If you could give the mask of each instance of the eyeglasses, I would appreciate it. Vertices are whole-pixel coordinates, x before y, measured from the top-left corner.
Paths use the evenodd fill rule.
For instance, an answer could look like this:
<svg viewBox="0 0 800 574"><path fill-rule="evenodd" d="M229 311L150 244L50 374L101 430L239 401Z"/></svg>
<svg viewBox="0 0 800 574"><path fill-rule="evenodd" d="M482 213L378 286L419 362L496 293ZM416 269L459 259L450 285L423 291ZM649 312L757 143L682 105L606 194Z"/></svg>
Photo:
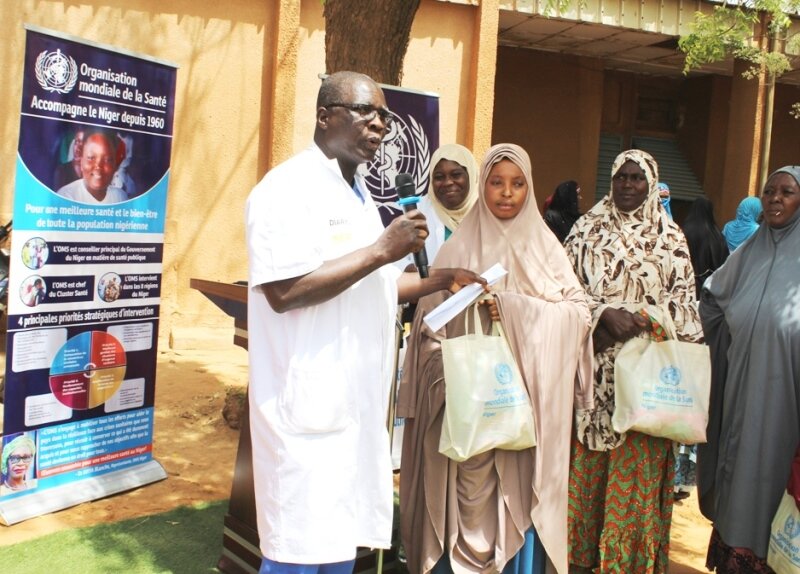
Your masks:
<svg viewBox="0 0 800 574"><path fill-rule="evenodd" d="M645 175L641 173L635 173L629 174L621 173L617 173L612 177L613 181L620 182L630 181L632 184L637 184L648 180Z"/></svg>
<svg viewBox="0 0 800 574"><path fill-rule="evenodd" d="M380 117L381 121L387 128L391 126L394 120L394 115L388 108L378 108L368 104L331 103L323 107L327 108L334 107L342 107L356 113L362 121L369 122L374 120L376 116Z"/></svg>
<svg viewBox="0 0 800 574"><path fill-rule="evenodd" d="M32 462L33 456L31 455L10 455L8 458L8 462L13 465L13 464L17 464L21 462L28 464Z"/></svg>

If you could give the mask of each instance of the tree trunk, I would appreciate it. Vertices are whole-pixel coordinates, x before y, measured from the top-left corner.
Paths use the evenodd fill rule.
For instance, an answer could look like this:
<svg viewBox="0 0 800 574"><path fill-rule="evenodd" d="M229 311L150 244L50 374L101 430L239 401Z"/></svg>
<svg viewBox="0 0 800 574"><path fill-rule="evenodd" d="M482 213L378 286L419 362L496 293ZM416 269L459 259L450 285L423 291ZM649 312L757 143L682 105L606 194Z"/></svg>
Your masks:
<svg viewBox="0 0 800 574"><path fill-rule="evenodd" d="M411 26L421 0L325 0L324 11L326 30L325 42L326 56L326 74L347 70L364 73L381 83L400 86L402 76L402 65L409 41Z"/></svg>

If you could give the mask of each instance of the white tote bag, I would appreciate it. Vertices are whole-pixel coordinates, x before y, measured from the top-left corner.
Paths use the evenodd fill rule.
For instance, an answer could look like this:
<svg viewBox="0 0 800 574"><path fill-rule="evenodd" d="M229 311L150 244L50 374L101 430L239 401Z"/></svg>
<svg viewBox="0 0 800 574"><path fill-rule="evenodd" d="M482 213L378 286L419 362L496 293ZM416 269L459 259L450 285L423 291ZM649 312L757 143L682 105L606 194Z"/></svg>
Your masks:
<svg viewBox="0 0 800 574"><path fill-rule="evenodd" d="M685 444L706 443L711 372L709 348L705 345L677 341L675 328L670 315L650 306L647 310L666 330L668 340L660 342L637 337L624 343L616 358L614 373L615 395L615 408L612 420L614 430L620 433L632 430L653 436L666 438Z"/></svg>
<svg viewBox="0 0 800 574"><path fill-rule="evenodd" d="M442 345L446 400L439 452L456 461L463 461L477 454L493 449L519 450L536 446L536 439L532 406L519 370L501 326L495 321L493 325L493 335L484 335L478 313L478 308L476 303L471 312L474 318L474 332L470 333L468 319L464 336L443 340ZM469 308L464 317L471 315Z"/></svg>
<svg viewBox="0 0 800 574"><path fill-rule="evenodd" d="M800 512L797 508L794 497L785 492L772 522L768 549L767 564L778 574L800 574Z"/></svg>

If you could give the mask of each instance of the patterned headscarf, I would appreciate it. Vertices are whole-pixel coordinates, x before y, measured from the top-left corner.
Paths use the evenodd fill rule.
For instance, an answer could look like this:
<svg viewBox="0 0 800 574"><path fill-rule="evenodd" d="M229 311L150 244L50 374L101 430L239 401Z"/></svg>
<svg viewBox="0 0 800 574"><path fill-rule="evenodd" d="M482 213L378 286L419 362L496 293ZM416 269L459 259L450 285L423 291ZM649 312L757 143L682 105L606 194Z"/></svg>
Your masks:
<svg viewBox="0 0 800 574"><path fill-rule="evenodd" d="M0 456L0 472L4 475L8 475L8 458L13 452L21 447L28 447L32 453L35 453L36 449L34 441L25 435L21 435L6 444Z"/></svg>
<svg viewBox="0 0 800 574"><path fill-rule="evenodd" d="M430 165L434 167L442 160L452 161L460 165L467 171L469 186L469 191L463 203L454 210L448 210L435 195L433 179L431 174L428 191L428 197L440 221L451 231L455 231L463 219L478 199L478 170L476 161L470 151L465 147L458 144L446 144L439 147L433 154Z"/></svg>
<svg viewBox="0 0 800 574"><path fill-rule="evenodd" d="M610 218L614 225L626 233L630 233L632 225L637 227L637 234L647 239L653 239L659 236L670 220L660 201L658 186L659 179L658 166L654 158L647 152L636 149L621 152L613 163L611 171L612 177L609 192L592 211L599 208L608 212ZM618 209L613 199L613 177L628 160L634 162L642 169L648 182L648 194L644 201L638 208L631 212L624 212Z"/></svg>

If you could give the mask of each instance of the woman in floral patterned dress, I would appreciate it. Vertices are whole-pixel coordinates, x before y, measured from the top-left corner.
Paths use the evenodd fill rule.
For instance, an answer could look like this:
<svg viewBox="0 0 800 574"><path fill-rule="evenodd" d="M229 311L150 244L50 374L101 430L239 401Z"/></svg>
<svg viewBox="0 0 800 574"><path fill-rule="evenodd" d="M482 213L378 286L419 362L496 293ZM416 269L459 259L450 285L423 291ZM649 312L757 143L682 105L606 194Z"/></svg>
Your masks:
<svg viewBox="0 0 800 574"><path fill-rule="evenodd" d="M570 465L569 552L573 571L644 573L665 573L668 564L669 534L673 501L674 458L672 441L633 432L621 435L613 430L611 421L614 410L614 361L623 343L635 336L649 336L651 323L637 312L647 305L655 305L671 315L680 340L698 342L702 336L697 310L694 277L685 236L659 203L657 163L648 153L636 149L620 153L612 167L611 192L574 225L565 245L576 272L589 297L592 312L595 372L594 410L577 410Z"/></svg>

